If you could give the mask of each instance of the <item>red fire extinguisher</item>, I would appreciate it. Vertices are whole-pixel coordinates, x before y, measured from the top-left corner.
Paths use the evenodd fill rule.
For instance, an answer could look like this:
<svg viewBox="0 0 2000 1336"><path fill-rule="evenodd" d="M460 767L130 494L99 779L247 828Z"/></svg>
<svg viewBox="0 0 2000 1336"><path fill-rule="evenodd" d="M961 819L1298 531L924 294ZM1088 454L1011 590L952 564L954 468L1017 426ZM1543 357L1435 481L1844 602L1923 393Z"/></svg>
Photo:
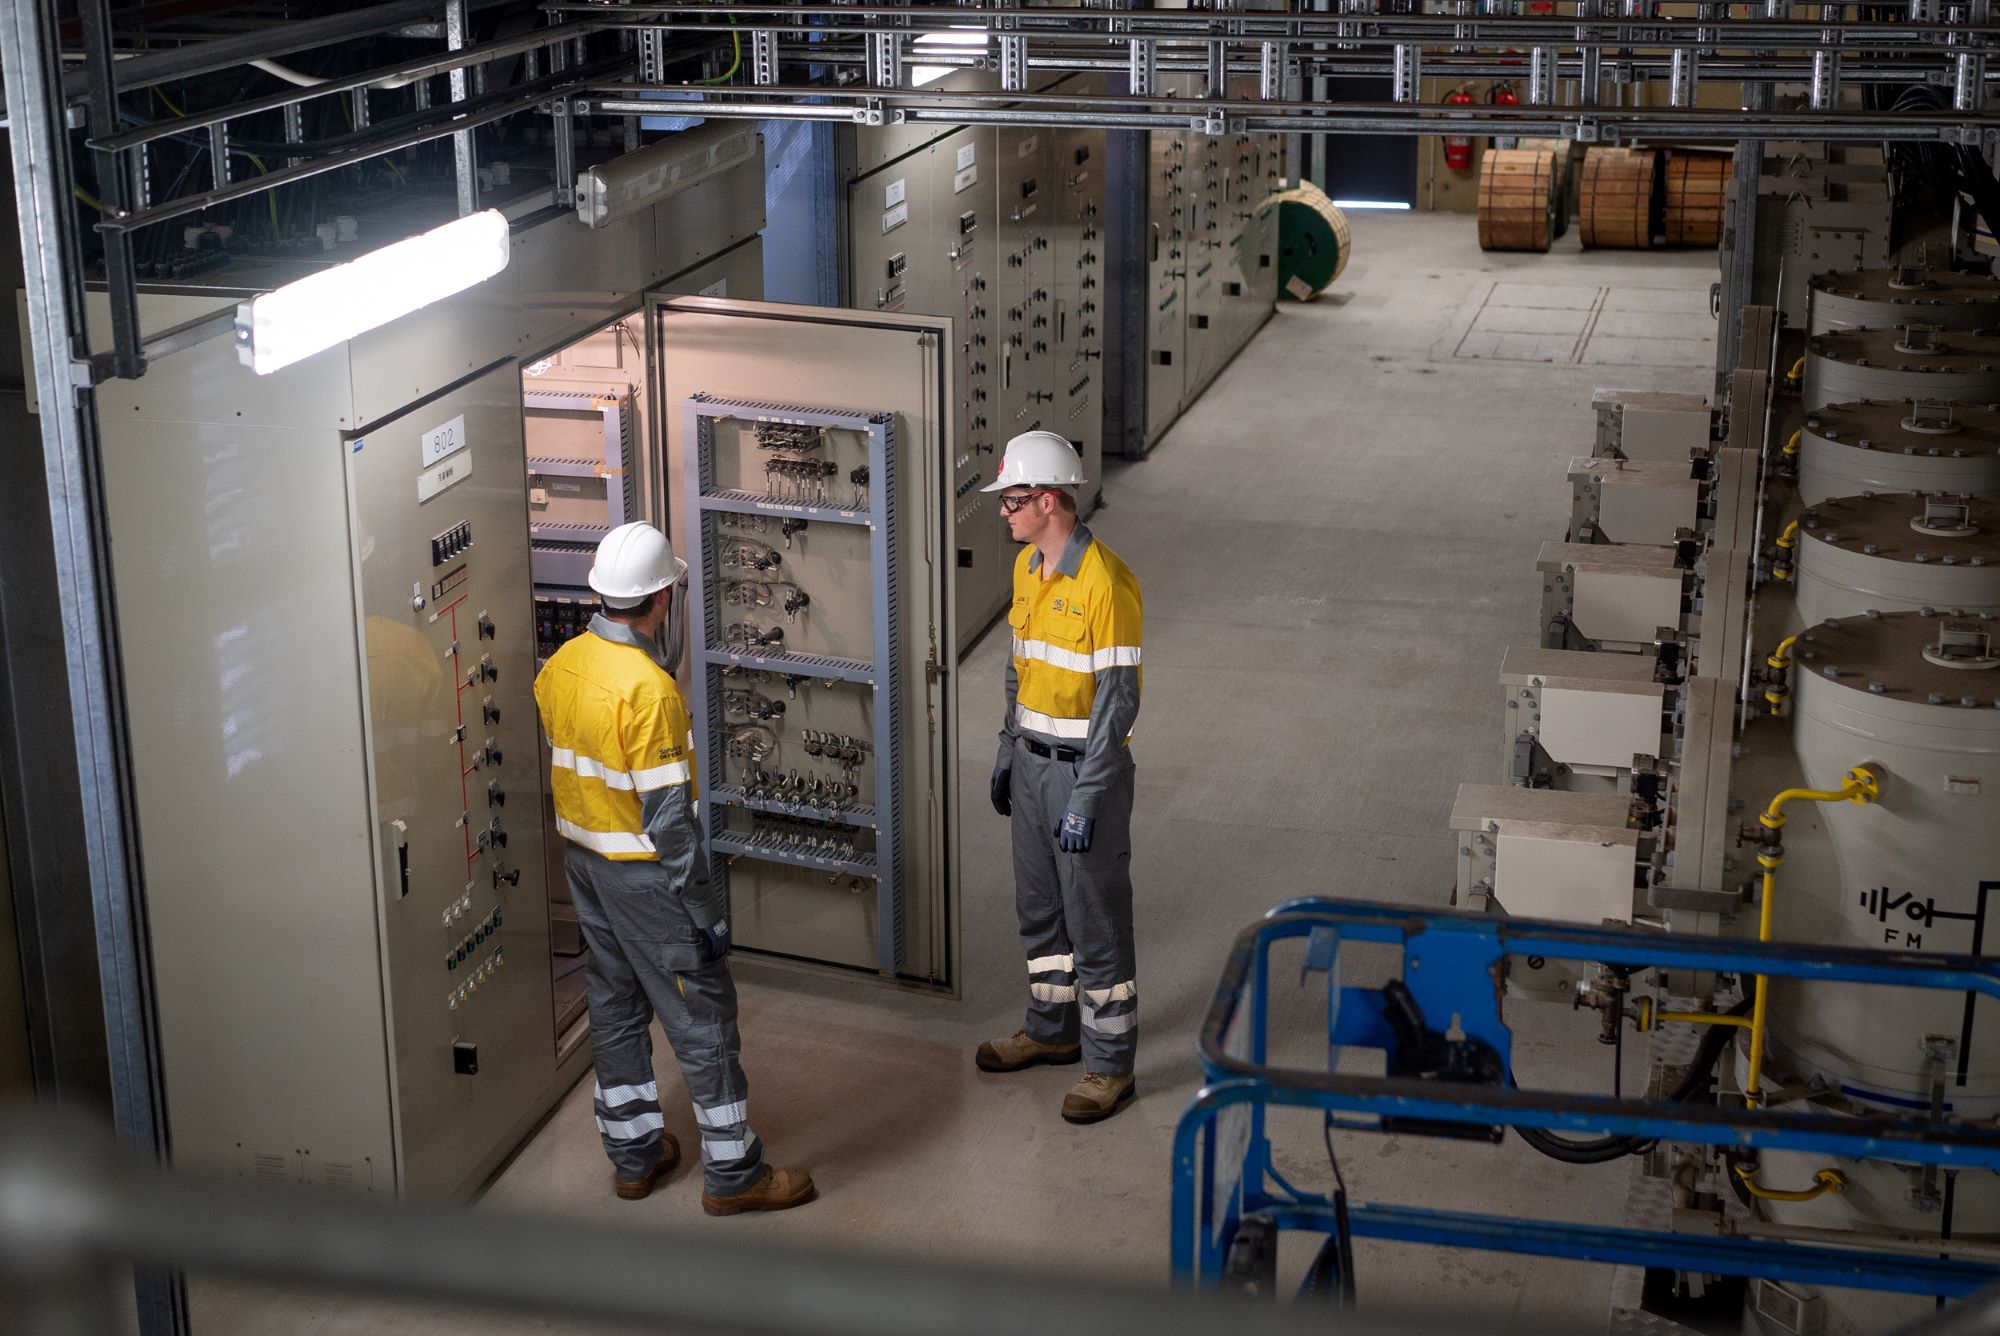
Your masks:
<svg viewBox="0 0 2000 1336"><path fill-rule="evenodd" d="M1489 103L1494 106L1518 106L1518 99L1511 85L1506 83L1495 83L1489 93ZM1491 137L1490 146L1495 149L1514 149L1518 143L1518 137L1512 135L1496 136Z"/></svg>
<svg viewBox="0 0 2000 1336"><path fill-rule="evenodd" d="M1463 135L1446 135L1444 139L1444 159L1448 169L1459 172L1470 171L1473 162L1471 137ZM1458 87L1446 94L1442 102L1448 106L1465 106L1473 104L1474 98L1464 87Z"/></svg>

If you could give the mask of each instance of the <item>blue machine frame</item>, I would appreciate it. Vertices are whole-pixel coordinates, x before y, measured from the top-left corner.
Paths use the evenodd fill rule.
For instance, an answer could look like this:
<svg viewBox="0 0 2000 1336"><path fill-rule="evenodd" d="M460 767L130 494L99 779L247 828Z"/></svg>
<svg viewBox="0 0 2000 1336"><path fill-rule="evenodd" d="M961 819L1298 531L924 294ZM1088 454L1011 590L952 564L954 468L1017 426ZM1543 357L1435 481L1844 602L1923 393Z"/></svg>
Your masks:
<svg viewBox="0 0 2000 1336"><path fill-rule="evenodd" d="M686 433L685 461L692 541L690 594L692 621L699 637L691 652L694 675L693 719L706 730L698 750L710 850L875 880L877 887L877 969L892 976L905 962L906 938L901 750L896 737L902 718L902 628L898 601L900 552L898 456L894 413L833 410L763 402L725 400L695 393L682 401ZM784 652L743 652L723 647L719 583L717 514L769 515L864 527L869 531L873 658L870 662ZM857 684L873 690L874 802L835 809L754 799L726 782L723 692L717 672L729 665ZM867 441L868 505L863 510L831 504L806 504L715 486L715 425L728 420L781 423L856 432ZM731 807L816 817L875 832L875 853L846 860L755 845L727 832L727 814ZM716 872L726 878L726 862Z"/></svg>
<svg viewBox="0 0 2000 1336"><path fill-rule="evenodd" d="M1333 1198L1296 1189L1275 1171L1264 1114L1270 1104L1322 1110L1331 1128L1381 1131L1383 1119L1417 1119L1466 1129L1531 1128L1980 1170L2000 1169L2000 1131L1916 1115L1878 1119L1528 1090L1514 1087L1331 1071L1342 1046L1394 1051L1381 990L1340 984L1340 946L1347 942L1387 943L1403 948L1403 980L1427 1017L1453 1021L1466 1038L1485 1041L1511 1073L1511 1034L1501 1017L1502 971L1508 955L1870 985L1928 988L2000 997L2000 962L1971 956L1729 941L1455 912L1427 912L1374 902L1307 898L1283 904L1237 937L1200 1035L1204 1083L1176 1128L1172 1207L1172 1273L1177 1284L1215 1286L1240 1222L1249 1215L1269 1216L1279 1229L1336 1233L1340 1227ZM1735 1237L1713 1237L1358 1202L1344 1211L1350 1236L1943 1297L1962 1297L2000 1279L2000 1266L1961 1260ZM1276 941L1307 938L1306 969L1328 972L1329 1069L1276 1068L1268 1063L1270 948Z"/></svg>

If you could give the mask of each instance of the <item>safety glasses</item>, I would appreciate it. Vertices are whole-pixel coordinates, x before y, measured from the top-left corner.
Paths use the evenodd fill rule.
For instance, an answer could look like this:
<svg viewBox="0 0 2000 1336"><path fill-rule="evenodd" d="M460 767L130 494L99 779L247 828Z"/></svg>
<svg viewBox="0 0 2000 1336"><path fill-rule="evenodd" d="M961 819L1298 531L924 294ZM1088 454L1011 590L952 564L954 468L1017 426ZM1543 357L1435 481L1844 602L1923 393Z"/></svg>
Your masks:
<svg viewBox="0 0 2000 1336"><path fill-rule="evenodd" d="M1039 489L1016 495L1004 495L999 498L998 504L1002 514L1011 515L1017 512L1035 497L1047 493L1049 489Z"/></svg>

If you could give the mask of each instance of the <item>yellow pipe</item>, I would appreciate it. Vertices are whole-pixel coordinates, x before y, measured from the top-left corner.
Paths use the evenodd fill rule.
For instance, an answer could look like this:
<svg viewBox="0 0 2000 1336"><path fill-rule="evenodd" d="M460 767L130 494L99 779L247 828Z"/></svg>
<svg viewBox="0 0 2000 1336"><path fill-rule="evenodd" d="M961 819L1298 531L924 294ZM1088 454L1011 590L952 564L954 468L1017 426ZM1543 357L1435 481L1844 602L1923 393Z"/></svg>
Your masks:
<svg viewBox="0 0 2000 1336"><path fill-rule="evenodd" d="M1788 553L1796 546L1799 520L1791 520L1781 531L1774 543L1781 554ZM1774 560L1771 576L1776 581L1789 581L1792 577L1789 560Z"/></svg>
<svg viewBox="0 0 2000 1336"><path fill-rule="evenodd" d="M1827 1194L1844 1192L1848 1182L1838 1169L1831 1167L1822 1168L1815 1173L1812 1187L1803 1189L1789 1190L1764 1187L1757 1180L1758 1169L1751 1166L1737 1165L1734 1170L1738 1178L1753 1197L1763 1200L1790 1202L1806 1202Z"/></svg>
<svg viewBox="0 0 2000 1336"><path fill-rule="evenodd" d="M1786 456L1796 456L1800 452L1802 440L1802 429L1794 431L1782 450L1782 454Z"/></svg>
<svg viewBox="0 0 2000 1336"><path fill-rule="evenodd" d="M1765 829L1776 832L1786 823L1785 806L1796 801L1869 803L1879 797L1880 787L1876 776L1864 767L1849 769L1839 790L1787 789L1776 794L1758 820ZM1769 976L1756 976L1751 1019L1751 1041L1745 1092L1747 1102L1761 1104L1761 1076L1767 1037ZM1761 846L1756 858L1763 871L1758 941L1769 942L1773 931L1777 868L1783 864L1782 850L1775 846ZM1771 657L1772 663L1787 655L1796 637L1788 638Z"/></svg>
<svg viewBox="0 0 2000 1336"><path fill-rule="evenodd" d="M1782 678L1767 685L1764 691L1764 698L1769 706L1769 713L1774 716L1782 714L1789 695L1788 685ZM1790 652L1800 636L1794 634L1781 641L1767 658L1767 666L1782 673L1791 666ZM1788 578L1779 575L1774 571L1774 578Z"/></svg>
<svg viewBox="0 0 2000 1336"><path fill-rule="evenodd" d="M1796 381L1802 379L1806 357L1800 356L1786 375L1787 381Z"/></svg>
<svg viewBox="0 0 2000 1336"><path fill-rule="evenodd" d="M1691 1024L1722 1025L1747 1028L1752 1024L1747 1016L1719 1013L1667 1011L1659 1011L1653 1016L1656 1023L1676 1022Z"/></svg>

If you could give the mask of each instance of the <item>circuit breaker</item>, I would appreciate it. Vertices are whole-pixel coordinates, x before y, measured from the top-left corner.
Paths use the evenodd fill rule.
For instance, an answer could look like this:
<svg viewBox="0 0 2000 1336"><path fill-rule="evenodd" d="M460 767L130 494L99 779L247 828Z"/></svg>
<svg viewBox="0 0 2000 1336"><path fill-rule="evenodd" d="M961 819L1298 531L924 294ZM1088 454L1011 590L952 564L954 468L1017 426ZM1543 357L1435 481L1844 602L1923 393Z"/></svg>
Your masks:
<svg viewBox="0 0 2000 1336"><path fill-rule="evenodd" d="M733 935L738 948L938 989L955 988L953 802L948 761L956 678L949 668L954 540L951 517L955 333L950 319L673 298L653 308L671 456L679 461L677 540L689 561L689 689L704 829L715 875L727 886Z"/></svg>

